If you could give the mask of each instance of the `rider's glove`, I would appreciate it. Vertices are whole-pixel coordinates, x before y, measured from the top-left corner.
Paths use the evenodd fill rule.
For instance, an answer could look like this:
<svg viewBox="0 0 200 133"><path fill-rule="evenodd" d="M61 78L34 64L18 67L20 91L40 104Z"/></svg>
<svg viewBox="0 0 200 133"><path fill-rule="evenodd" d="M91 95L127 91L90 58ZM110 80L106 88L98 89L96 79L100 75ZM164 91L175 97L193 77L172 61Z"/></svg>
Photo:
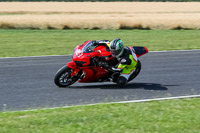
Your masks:
<svg viewBox="0 0 200 133"><path fill-rule="evenodd" d="M115 72L119 72L119 74L122 70L123 69L118 69L113 67L112 66L111 71Z"/></svg>

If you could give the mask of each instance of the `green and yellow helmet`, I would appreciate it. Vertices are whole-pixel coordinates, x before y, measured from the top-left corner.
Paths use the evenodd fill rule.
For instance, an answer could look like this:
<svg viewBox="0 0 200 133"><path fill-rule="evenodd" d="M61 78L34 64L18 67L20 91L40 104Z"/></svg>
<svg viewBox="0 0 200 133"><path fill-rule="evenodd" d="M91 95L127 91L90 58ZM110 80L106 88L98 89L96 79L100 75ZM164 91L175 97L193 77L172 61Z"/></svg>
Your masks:
<svg viewBox="0 0 200 133"><path fill-rule="evenodd" d="M122 55L124 51L124 47L123 43L121 39L117 38L117 39L112 40L110 44L110 48L112 56L118 58Z"/></svg>

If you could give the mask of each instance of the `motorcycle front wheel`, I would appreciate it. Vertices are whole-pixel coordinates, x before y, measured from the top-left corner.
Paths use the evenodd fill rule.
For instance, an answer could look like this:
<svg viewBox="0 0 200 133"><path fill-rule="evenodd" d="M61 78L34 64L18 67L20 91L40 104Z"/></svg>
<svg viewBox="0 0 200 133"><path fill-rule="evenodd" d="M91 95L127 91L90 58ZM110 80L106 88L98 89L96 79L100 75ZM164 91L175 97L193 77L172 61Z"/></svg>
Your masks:
<svg viewBox="0 0 200 133"><path fill-rule="evenodd" d="M71 73L73 72L73 69L72 69L67 66L63 66L62 68L58 70L55 76L54 81L55 84L60 87L66 87L73 84L74 83L79 79L79 74L75 75L76 76L71 77Z"/></svg>

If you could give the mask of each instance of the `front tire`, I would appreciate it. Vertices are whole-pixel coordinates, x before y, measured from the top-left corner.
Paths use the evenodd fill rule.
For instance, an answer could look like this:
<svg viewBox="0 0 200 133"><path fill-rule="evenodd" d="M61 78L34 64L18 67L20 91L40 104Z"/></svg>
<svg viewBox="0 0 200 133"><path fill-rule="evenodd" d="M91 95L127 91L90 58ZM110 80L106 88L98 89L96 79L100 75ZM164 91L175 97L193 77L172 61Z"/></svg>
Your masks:
<svg viewBox="0 0 200 133"><path fill-rule="evenodd" d="M60 87L66 87L73 84L74 83L79 79L78 75L76 75L72 77L71 78L71 74L73 70L74 69L72 69L67 66L63 66L60 70L59 69L55 76L54 81L55 84Z"/></svg>

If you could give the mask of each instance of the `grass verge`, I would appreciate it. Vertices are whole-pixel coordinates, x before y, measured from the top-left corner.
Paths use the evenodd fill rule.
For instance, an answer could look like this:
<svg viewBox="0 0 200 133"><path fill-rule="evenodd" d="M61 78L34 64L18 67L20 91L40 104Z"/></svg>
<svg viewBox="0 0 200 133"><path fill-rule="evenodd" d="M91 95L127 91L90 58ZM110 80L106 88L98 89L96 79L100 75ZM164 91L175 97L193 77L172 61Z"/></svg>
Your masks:
<svg viewBox="0 0 200 133"><path fill-rule="evenodd" d="M60 55L71 54L75 46L82 43L87 40L95 40L106 39L111 40L115 38L121 38L126 46L146 46L149 50L153 51L162 50L171 50L194 49L200 49L200 30L0 30L0 57L10 57L29 56L52 55Z"/></svg>
<svg viewBox="0 0 200 133"><path fill-rule="evenodd" d="M87 133L91 132L95 133L148 133L199 133L200 129L200 112L199 114L200 106L200 98L191 98L193 99L176 100L156 101L140 103L114 104L104 104L89 106L81 106L65 108L30 111L24 112L20 111L16 112L8 112L4 113L0 112L0 132L3 133L28 133L26 132L35 133L56 133L54 132L63 133L69 132L72 133L78 133L76 132Z"/></svg>

